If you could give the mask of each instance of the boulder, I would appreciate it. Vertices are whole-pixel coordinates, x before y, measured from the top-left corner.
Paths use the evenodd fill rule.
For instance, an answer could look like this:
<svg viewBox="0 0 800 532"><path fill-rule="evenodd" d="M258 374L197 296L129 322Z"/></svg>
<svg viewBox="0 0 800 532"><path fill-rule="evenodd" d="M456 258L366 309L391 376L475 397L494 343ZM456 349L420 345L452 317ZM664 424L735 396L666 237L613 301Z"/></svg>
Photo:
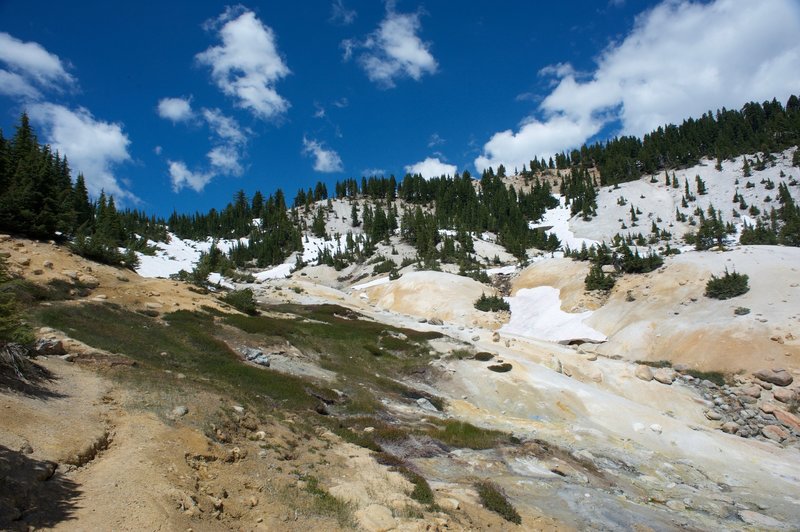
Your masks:
<svg viewBox="0 0 800 532"><path fill-rule="evenodd" d="M47 356L61 356L67 354L63 344L60 340L46 339L38 339L34 345L34 349L38 355Z"/></svg>
<svg viewBox="0 0 800 532"><path fill-rule="evenodd" d="M652 371L650 367L645 365L638 365L636 368L634 373L636 377L640 379L648 382L653 380L654 376Z"/></svg>
<svg viewBox="0 0 800 532"><path fill-rule="evenodd" d="M773 403L766 403L766 402L761 404L759 408L761 409L761 411L767 414L773 414L777 408Z"/></svg>
<svg viewBox="0 0 800 532"><path fill-rule="evenodd" d="M738 432L740 428L740 426L736 423L731 421L723 424L721 428L723 432L729 433L730 434L734 434Z"/></svg>
<svg viewBox="0 0 800 532"><path fill-rule="evenodd" d="M790 429L799 434L800 434L800 418L793 414L783 410L776 408L773 414L784 426Z"/></svg>
<svg viewBox="0 0 800 532"><path fill-rule="evenodd" d="M423 397L416 400L417 405L424 410L434 412L438 412L438 409L426 398Z"/></svg>
<svg viewBox="0 0 800 532"><path fill-rule="evenodd" d="M784 529L785 527L784 523L766 515L754 511L746 510L741 510L738 514L741 520L750 525L759 529Z"/></svg>
<svg viewBox="0 0 800 532"><path fill-rule="evenodd" d="M773 397L778 401L785 403L790 403L796 397L796 393L794 390L790 390L783 388L776 388L773 392Z"/></svg>
<svg viewBox="0 0 800 532"><path fill-rule="evenodd" d="M789 385L793 382L793 378L791 374L783 368L777 369L763 369L758 371L753 374L756 378L775 385L784 387Z"/></svg>
<svg viewBox="0 0 800 532"><path fill-rule="evenodd" d="M370 532L385 532L393 529L398 525L394 518L390 509L384 506L376 504L371 504L365 508L356 512L356 516L362 528Z"/></svg>
<svg viewBox="0 0 800 532"><path fill-rule="evenodd" d="M440 326L443 325L443 321L439 318L433 317L434 318L429 318L427 321L428 324L436 326Z"/></svg>
<svg viewBox="0 0 800 532"><path fill-rule="evenodd" d="M756 385L751 385L753 386L748 386L742 389L742 393L746 395L757 399L761 396L762 388Z"/></svg>
<svg viewBox="0 0 800 532"><path fill-rule="evenodd" d="M659 368L653 372L653 378L657 381L663 384L671 385L675 379L676 375L675 371L670 368Z"/></svg>
<svg viewBox="0 0 800 532"><path fill-rule="evenodd" d="M720 413L713 410L708 410L705 412L705 416L710 420L717 421L722 419L722 415Z"/></svg>
<svg viewBox="0 0 800 532"><path fill-rule="evenodd" d="M761 428L762 435L771 440L778 442L780 442L787 438L790 434L784 429L776 425L767 425Z"/></svg>

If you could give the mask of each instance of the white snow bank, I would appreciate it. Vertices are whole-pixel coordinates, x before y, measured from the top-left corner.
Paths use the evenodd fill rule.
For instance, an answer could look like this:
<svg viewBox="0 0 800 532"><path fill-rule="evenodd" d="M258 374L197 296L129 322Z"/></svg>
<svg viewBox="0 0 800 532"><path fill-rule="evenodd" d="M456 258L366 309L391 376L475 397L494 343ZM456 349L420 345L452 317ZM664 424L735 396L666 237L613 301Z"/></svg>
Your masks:
<svg viewBox="0 0 800 532"><path fill-rule="evenodd" d="M192 271L199 260L201 253L209 251L214 240L209 238L203 241L184 240L169 232L169 243L148 241L148 244L157 248L155 255L147 255L136 252L140 264L135 271L142 277L154 277L167 278L171 275L177 273L181 270ZM238 243L248 243L248 238L242 238L238 240L216 240L216 246L225 254Z"/></svg>
<svg viewBox="0 0 800 532"><path fill-rule="evenodd" d="M231 283L223 278L223 276L219 273L210 273L208 277L208 282L212 285L226 288L231 289L235 289L235 286Z"/></svg>
<svg viewBox="0 0 800 532"><path fill-rule="evenodd" d="M555 234L561 242L562 247L568 247L573 250L581 248L584 243L588 246L600 243L590 239L576 237L574 233L569 227L569 221L571 217L570 208L566 205L564 196L557 196L559 200L559 206L546 211L540 223L530 223L529 226L532 229L544 227L552 227L546 231L549 234Z"/></svg>
<svg viewBox="0 0 800 532"><path fill-rule="evenodd" d="M267 280L286 278L290 276L294 269L294 264L288 263L284 263L263 271L256 274L255 277L258 282L263 282Z"/></svg>
<svg viewBox="0 0 800 532"><path fill-rule="evenodd" d="M487 275L496 275L500 274L507 275L513 274L517 269L517 265L510 265L506 266L493 268L485 269Z"/></svg>
<svg viewBox="0 0 800 532"><path fill-rule="evenodd" d="M526 289L521 289L512 297L506 298L510 305L511 313L511 320L499 330L499 332L530 338L558 342L581 339L604 341L608 338L604 335L583 323L592 315L591 311L579 313L567 313L561 310L560 290L549 286L541 286L536 288Z"/></svg>
<svg viewBox="0 0 800 532"><path fill-rule="evenodd" d="M362 290L373 287L389 283L390 281L389 277L387 276L364 283L353 285L351 288L355 290Z"/></svg>

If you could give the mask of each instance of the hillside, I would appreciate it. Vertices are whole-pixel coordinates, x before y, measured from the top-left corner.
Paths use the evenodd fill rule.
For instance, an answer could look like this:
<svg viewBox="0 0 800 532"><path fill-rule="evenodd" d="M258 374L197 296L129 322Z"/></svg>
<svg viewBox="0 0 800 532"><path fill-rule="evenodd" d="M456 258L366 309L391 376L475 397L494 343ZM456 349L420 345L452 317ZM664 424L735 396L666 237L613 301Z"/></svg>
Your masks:
<svg viewBox="0 0 800 532"><path fill-rule="evenodd" d="M30 240L23 225L0 237L0 309L4 331L33 333L33 350L3 338L0 370L0 529L382 530L675 530L791 530L800 519L800 506L792 494L800 491L800 276L800 194L797 146L712 160L699 152L651 175L654 158L641 158L642 170L611 180L621 140L558 157L555 165L537 161L511 176L501 167L480 176L377 178L337 183L335 198L320 184L288 202L282 192L249 198L241 191L225 209L161 219L115 208L113 197L92 202L60 172L60 190L78 210L34 217L38 240ZM718 300L707 282L727 274L744 275L744 289ZM654 141L649 137L636 148L643 151Z"/></svg>

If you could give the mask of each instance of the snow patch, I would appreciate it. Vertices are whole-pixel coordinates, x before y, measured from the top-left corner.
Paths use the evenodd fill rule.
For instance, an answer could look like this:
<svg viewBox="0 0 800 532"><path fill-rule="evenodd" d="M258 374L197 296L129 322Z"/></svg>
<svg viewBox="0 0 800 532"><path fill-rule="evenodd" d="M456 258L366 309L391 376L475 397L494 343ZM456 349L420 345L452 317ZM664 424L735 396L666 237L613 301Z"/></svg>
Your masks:
<svg viewBox="0 0 800 532"><path fill-rule="evenodd" d="M599 341L605 341L607 337L584 323L593 313L589 311L578 313L567 313L561 310L560 290L549 286L542 286L530 289L520 289L515 296L507 298L511 312L511 320L501 328L499 332L530 338L558 342L580 339Z"/></svg>
<svg viewBox="0 0 800 532"><path fill-rule="evenodd" d="M385 284L388 284L390 281L389 277L387 276L364 283L353 285L351 288L355 290L363 290L368 288Z"/></svg>

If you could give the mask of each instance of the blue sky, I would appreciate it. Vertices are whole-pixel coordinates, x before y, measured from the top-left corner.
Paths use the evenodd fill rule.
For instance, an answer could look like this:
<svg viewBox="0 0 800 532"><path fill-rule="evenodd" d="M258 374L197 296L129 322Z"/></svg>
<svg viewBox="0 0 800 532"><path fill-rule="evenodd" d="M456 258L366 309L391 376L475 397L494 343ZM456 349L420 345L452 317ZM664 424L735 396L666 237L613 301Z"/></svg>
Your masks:
<svg viewBox="0 0 800 532"><path fill-rule="evenodd" d="M291 198L299 187L377 172L401 176L411 170L430 176L466 169L473 173L502 162L511 169L533 158L619 134L641 134L659 125L721 107L800 93L800 7L797 0L645 1L488 2L311 0L299 2L253 2L228 6L215 2L39 2L7 0L0 3L0 126L9 137L21 111L27 109L42 139L68 154L74 171L83 171L93 194L104 188L124 204L162 215L223 206L240 189L270 193L281 186Z"/></svg>

